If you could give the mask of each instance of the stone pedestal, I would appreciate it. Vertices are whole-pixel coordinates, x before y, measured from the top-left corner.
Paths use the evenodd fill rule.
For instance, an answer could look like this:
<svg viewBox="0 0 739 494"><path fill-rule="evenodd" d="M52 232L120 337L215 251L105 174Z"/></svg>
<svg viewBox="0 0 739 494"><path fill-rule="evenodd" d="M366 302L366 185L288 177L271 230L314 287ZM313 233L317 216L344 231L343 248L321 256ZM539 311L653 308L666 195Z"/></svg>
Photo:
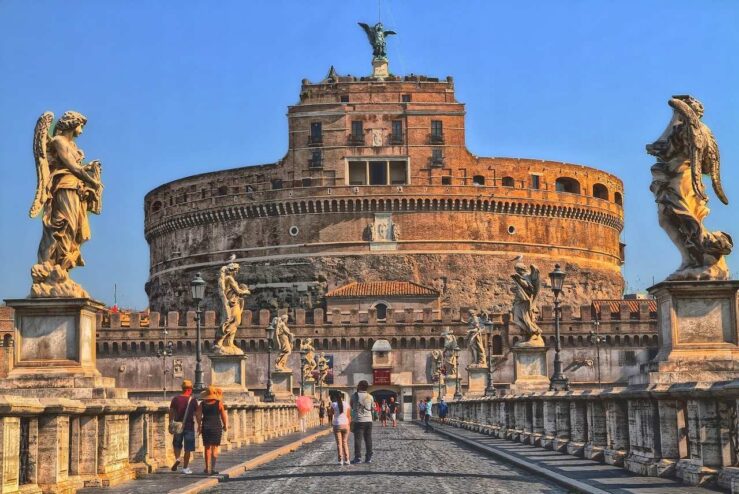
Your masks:
<svg viewBox="0 0 739 494"><path fill-rule="evenodd" d="M459 387L460 393L462 392L461 379L457 376L446 376L444 380L443 386L444 390L444 397L446 401L453 401L454 397L457 387L457 382L460 381Z"/></svg>
<svg viewBox="0 0 739 494"><path fill-rule="evenodd" d="M272 383L272 390L275 396L275 399L279 401L284 401L292 399L294 397L293 392L293 371L272 371L271 375Z"/></svg>
<svg viewBox="0 0 739 494"><path fill-rule="evenodd" d="M388 60L373 60L372 64L373 66L373 71L372 76L376 78L388 78L389 74Z"/></svg>
<svg viewBox="0 0 739 494"><path fill-rule="evenodd" d="M246 384L246 363L247 357L244 355L224 355L212 354L208 356L211 361L211 383L222 388L225 391L239 391L243 392L247 391Z"/></svg>
<svg viewBox="0 0 739 494"><path fill-rule="evenodd" d="M487 383L488 371L488 367L471 366L467 366L468 376L468 388L465 396L474 397L484 396Z"/></svg>
<svg viewBox="0 0 739 494"><path fill-rule="evenodd" d="M547 375L547 349L544 347L513 347L514 359L514 382L511 388L516 392L541 391L547 391L549 387L549 378Z"/></svg>
<svg viewBox="0 0 739 494"><path fill-rule="evenodd" d="M316 383L315 379L305 379L303 385L304 395L307 396L315 396L316 392Z"/></svg>
<svg viewBox="0 0 739 494"><path fill-rule="evenodd" d="M691 381L707 382L729 380L739 377L739 327L737 320L739 281L676 281L659 283L648 290L657 299L660 340L660 352L646 367L641 375L632 376L629 384L669 384Z"/></svg>
<svg viewBox="0 0 739 494"><path fill-rule="evenodd" d="M50 397L60 397L72 399L127 399L127 390L115 388L115 378L102 377L96 366L96 313L105 307L102 303L86 298L38 298L34 299L13 299L5 300L7 306L14 309L15 338L13 366L6 379L0 380L0 392L43 398Z"/></svg>

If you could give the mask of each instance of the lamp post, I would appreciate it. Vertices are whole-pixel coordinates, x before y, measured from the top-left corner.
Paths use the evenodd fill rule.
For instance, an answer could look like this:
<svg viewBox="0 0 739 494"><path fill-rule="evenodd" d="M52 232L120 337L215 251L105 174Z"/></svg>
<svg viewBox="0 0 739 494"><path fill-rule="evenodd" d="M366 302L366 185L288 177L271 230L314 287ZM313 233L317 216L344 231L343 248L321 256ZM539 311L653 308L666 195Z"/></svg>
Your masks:
<svg viewBox="0 0 739 494"><path fill-rule="evenodd" d="M301 373L301 380L300 395L303 396L304 394L304 384L305 374L304 370L306 366L307 362L307 350L301 348L300 351Z"/></svg>
<svg viewBox="0 0 739 494"><path fill-rule="evenodd" d="M456 380L455 389L454 400L461 400L462 396L460 388L459 367L459 362L458 357L459 353L459 349L458 347L454 349L455 357L457 364L455 380Z"/></svg>
<svg viewBox="0 0 739 494"><path fill-rule="evenodd" d="M606 341L604 337L600 336L599 332L599 328L600 322L599 323L597 311L595 317L592 323L595 329L590 331L590 339L596 346L596 354L597 376L597 380L600 387L602 383L601 376L600 349L600 344Z"/></svg>
<svg viewBox="0 0 739 494"><path fill-rule="evenodd" d="M555 330L555 348L554 371L550 381L549 389L553 391L569 390L569 384L568 380L564 375L562 371L562 365L560 357L561 346L560 339L560 323L561 313L559 297L562 291L563 286L566 273L560 269L560 265L555 263L555 269L549 274L552 290L554 294Z"/></svg>
<svg viewBox="0 0 739 494"><path fill-rule="evenodd" d="M496 396L496 391L494 385L493 374L494 370L493 365L493 355L492 353L493 347L492 343L493 337L492 333L493 327L490 323L488 333L488 380L487 385L485 391L485 396L492 397Z"/></svg>
<svg viewBox="0 0 739 494"><path fill-rule="evenodd" d="M273 347L274 341L275 329L276 329L274 324L270 324L268 328L267 327L268 335L267 347L268 353L268 358L267 381L265 393L263 398L264 402L275 402L275 396L272 390L271 369L271 355Z"/></svg>
<svg viewBox="0 0 739 494"><path fill-rule="evenodd" d="M173 354L173 342L171 341L167 342L167 336L168 332L165 328L164 333L164 346L162 349L158 349L156 354L158 358L162 358L163 399L166 400L167 396L167 374L166 361L167 357L171 357Z"/></svg>
<svg viewBox="0 0 739 494"><path fill-rule="evenodd" d="M195 277L191 282L191 293L193 300L196 304L196 356L195 379L193 390L195 393L199 393L204 389L202 365L201 345L201 324L202 308L201 303L204 297L206 283L198 272Z"/></svg>

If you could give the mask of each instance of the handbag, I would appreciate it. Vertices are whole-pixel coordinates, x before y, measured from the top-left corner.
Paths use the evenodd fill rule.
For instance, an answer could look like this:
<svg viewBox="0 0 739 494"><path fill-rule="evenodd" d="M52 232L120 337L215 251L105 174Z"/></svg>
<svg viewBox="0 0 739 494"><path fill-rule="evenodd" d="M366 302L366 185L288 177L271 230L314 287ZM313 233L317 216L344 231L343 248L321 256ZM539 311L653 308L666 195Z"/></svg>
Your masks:
<svg viewBox="0 0 739 494"><path fill-rule="evenodd" d="M186 410L184 415L182 421L177 421L171 420L169 426L169 432L174 435L182 434L184 430L184 425L188 415L189 409L190 404L192 400L192 396L190 396L186 406Z"/></svg>

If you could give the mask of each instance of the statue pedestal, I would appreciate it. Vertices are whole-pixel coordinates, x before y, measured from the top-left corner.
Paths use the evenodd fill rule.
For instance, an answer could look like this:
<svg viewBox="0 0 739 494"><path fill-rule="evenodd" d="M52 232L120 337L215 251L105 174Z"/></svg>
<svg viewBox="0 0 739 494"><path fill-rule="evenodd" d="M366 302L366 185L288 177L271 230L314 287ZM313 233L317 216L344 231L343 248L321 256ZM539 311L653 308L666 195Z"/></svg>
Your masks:
<svg viewBox="0 0 739 494"><path fill-rule="evenodd" d="M460 393L462 392L461 379L457 376L446 376L443 383L444 391L444 399L451 402L454 398L455 393L457 389L457 383L459 380L459 387Z"/></svg>
<svg viewBox="0 0 739 494"><path fill-rule="evenodd" d="M691 381L712 382L739 378L739 326L737 318L737 309L739 302L739 281L707 281L666 281L651 287L648 291L657 299L658 323L660 334L660 350L657 356L642 369L642 373L630 378L629 384L668 384Z"/></svg>
<svg viewBox="0 0 739 494"><path fill-rule="evenodd" d="M466 397L484 396L487 383L488 369L487 367L471 366L467 366L468 376L468 388L465 394Z"/></svg>
<svg viewBox="0 0 739 494"><path fill-rule="evenodd" d="M372 64L373 70L372 77L379 78L388 78L389 74L388 60L373 60Z"/></svg>
<svg viewBox="0 0 739 494"><path fill-rule="evenodd" d="M516 392L543 391L548 390L549 386L549 378L547 374L547 351L546 347L515 347L512 349L514 356L514 382L511 389Z"/></svg>
<svg viewBox="0 0 739 494"><path fill-rule="evenodd" d="M315 396L316 392L316 383L315 379L305 379L303 385L303 389L305 397L306 396Z"/></svg>
<svg viewBox="0 0 739 494"><path fill-rule="evenodd" d="M135 477L129 461L130 415L137 408L128 398L127 389L115 387L115 379L102 376L96 368L96 330L97 312L105 308L102 303L86 298L33 298L5 300L7 306L14 309L15 342L12 368L6 379L0 379L0 394L11 403L14 396L40 399L42 403L54 404L59 411L44 417L45 425L39 428L39 453L43 459L38 466L38 482L46 492L72 492L84 486L112 486ZM87 410L92 414L85 417L84 425L73 426L70 416ZM78 451L69 458L61 457L71 444L77 444ZM74 464L74 474L67 468Z"/></svg>
<svg viewBox="0 0 739 494"><path fill-rule="evenodd" d="M246 392L246 363L247 357L244 355L226 355L210 354L208 356L211 361L211 383L222 388L226 391Z"/></svg>
<svg viewBox="0 0 739 494"><path fill-rule="evenodd" d="M294 397L293 392L293 371L271 371L272 386L272 390L277 401L284 401L292 399Z"/></svg>

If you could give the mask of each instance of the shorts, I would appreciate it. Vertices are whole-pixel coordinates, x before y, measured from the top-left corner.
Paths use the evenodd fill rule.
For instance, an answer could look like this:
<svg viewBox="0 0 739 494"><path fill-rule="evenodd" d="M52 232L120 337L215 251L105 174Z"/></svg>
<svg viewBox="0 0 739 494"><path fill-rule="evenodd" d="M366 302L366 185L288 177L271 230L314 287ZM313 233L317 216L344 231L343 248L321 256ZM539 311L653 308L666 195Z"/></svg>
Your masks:
<svg viewBox="0 0 739 494"><path fill-rule="evenodd" d="M195 451L195 431L186 430L179 434L175 434L173 437L173 447L176 449L182 449L183 443L184 441L184 448L185 452L191 452Z"/></svg>
<svg viewBox="0 0 739 494"><path fill-rule="evenodd" d="M392 413L391 412L390 417L392 421L396 421L396 413Z"/></svg>
<svg viewBox="0 0 739 494"><path fill-rule="evenodd" d="M341 425L333 425L333 431L334 433L343 432L349 432L349 426L348 424L345 424Z"/></svg>

